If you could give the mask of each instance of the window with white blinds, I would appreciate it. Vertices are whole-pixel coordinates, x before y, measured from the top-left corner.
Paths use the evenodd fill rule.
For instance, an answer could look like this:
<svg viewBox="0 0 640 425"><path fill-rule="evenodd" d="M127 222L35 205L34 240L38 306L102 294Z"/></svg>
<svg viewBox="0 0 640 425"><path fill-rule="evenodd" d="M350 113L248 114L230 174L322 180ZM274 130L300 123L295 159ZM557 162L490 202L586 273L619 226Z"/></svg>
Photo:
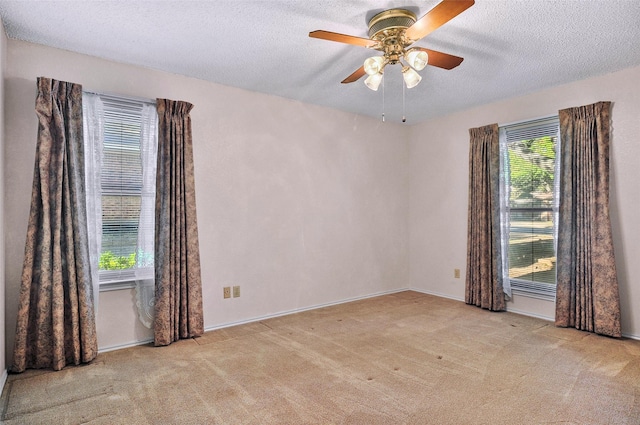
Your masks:
<svg viewBox="0 0 640 425"><path fill-rule="evenodd" d="M99 276L101 284L145 279L153 276L153 208L155 192L153 185L155 181L155 165L153 165L153 176L147 177L145 185L144 163L145 159L145 137L156 137L155 131L144 130L149 127L149 114L145 112L145 103L122 98L101 95L103 118L102 164L100 174L102 234L99 261ZM155 149L155 143L151 143L150 149Z"/></svg>
<svg viewBox="0 0 640 425"><path fill-rule="evenodd" d="M501 163L501 217L504 239L502 243L505 279L509 279L511 290L544 298L551 298L555 296L556 273L556 251L557 221L559 194L559 125L557 116L500 127Z"/></svg>

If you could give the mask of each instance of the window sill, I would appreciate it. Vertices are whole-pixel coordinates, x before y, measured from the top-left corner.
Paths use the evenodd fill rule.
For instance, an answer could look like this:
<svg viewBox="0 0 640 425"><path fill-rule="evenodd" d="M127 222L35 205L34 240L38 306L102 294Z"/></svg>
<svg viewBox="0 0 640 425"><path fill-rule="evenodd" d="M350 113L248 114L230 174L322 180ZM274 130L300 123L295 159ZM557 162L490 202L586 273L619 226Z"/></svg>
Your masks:
<svg viewBox="0 0 640 425"><path fill-rule="evenodd" d="M146 268L106 271L101 270L99 274L100 281L99 288L100 292L129 289L136 288L136 281L148 281L153 282L154 278L154 273L153 268L146 267Z"/></svg>
<svg viewBox="0 0 640 425"><path fill-rule="evenodd" d="M552 295L544 293L540 293L518 289L512 288L512 294L514 294L525 297L538 299L547 301L551 301L555 302L555 294Z"/></svg>
<svg viewBox="0 0 640 425"><path fill-rule="evenodd" d="M556 286L551 284L540 283L527 281L523 281L511 279L510 281L512 293L517 295L549 301L555 301L556 295Z"/></svg>
<svg viewBox="0 0 640 425"><path fill-rule="evenodd" d="M120 290L131 289L135 288L136 284L135 281L126 280L128 281L114 281L110 282L100 283L99 288L99 292L104 292Z"/></svg>

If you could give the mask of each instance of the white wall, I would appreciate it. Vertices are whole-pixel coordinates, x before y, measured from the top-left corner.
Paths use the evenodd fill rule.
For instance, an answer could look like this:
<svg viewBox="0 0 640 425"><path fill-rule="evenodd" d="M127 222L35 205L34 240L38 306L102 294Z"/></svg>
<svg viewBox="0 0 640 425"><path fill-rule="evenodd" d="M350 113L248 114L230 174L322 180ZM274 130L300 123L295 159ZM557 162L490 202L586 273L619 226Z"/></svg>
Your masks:
<svg viewBox="0 0 640 425"><path fill-rule="evenodd" d="M563 85L539 92L486 105L436 119L411 128L410 161L410 286L415 289L456 299L464 300L464 276L466 264L466 243L468 188L468 129L494 123L503 124L555 114L560 109L589 104L599 101L613 101L612 118L613 127L611 153L611 215L622 310L622 332L628 336L640 338L640 288L634 276L640 276L640 221L637 216L640 209L640 192L637 187L640 177L640 66L599 77ZM514 300L508 304L508 309L550 319L554 317L554 303L514 295ZM453 268L461 268L461 279L454 279Z"/></svg>
<svg viewBox="0 0 640 425"><path fill-rule="evenodd" d="M0 21L0 394L7 378L7 365L5 355L5 282L4 275L5 270L4 225L4 150L5 142L4 119L4 81L6 65L6 59L7 39L3 25Z"/></svg>
<svg viewBox="0 0 640 425"><path fill-rule="evenodd" d="M632 261L640 255L639 222L635 217L640 203L640 192L635 189L640 173L635 163L640 156L640 68L634 68L441 117L412 128L282 99L18 41L2 39L6 45L4 162L5 203L4 214L5 241L6 321L6 350L10 357L0 367L10 363L28 213L37 128L34 106L36 77L45 76L83 84L87 90L151 98L160 97L192 101L197 206L199 223L206 328L213 328L304 308L408 288L463 300L466 245L468 161L468 129L496 122L505 123L554 114L558 109L606 100L613 101L613 137L611 155L611 209L621 295L623 333L640 337L640 314L631 307L640 305L640 290L631 277L640 273L640 263ZM102 350L150 339L152 333L137 322L133 290L101 292L97 336ZM508 309L547 318L553 318L553 303L517 296ZM241 298L222 300L222 286L241 285ZM453 268L461 269L461 279L453 278Z"/></svg>
<svg viewBox="0 0 640 425"><path fill-rule="evenodd" d="M34 106L36 77L44 76L83 84L86 90L151 98L162 97L194 103L192 112L197 200L206 328L211 328L309 307L398 290L408 287L408 156L407 127L275 97L239 90L185 77L117 63L9 39L6 87L6 230L7 330L14 327L30 197L37 130ZM99 347L107 349L151 338L151 332L137 323L133 290L100 292L98 326ZM241 298L223 300L222 286L241 285ZM7 334L7 352L12 350L13 336Z"/></svg>

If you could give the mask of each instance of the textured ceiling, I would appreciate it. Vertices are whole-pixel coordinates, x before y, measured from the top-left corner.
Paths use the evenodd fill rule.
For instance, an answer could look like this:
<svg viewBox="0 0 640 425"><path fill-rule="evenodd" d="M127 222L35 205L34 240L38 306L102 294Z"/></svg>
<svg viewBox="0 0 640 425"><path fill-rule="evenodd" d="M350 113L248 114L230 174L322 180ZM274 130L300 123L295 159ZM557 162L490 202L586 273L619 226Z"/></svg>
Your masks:
<svg viewBox="0 0 640 425"><path fill-rule="evenodd" d="M437 4L437 0L320 1L297 0L131 1L0 1L0 12L8 37L207 80L218 83L380 118L383 106L383 93L370 91L361 81L344 85L339 82L357 69L373 51L360 47L309 38L308 32L319 29L367 38L367 20L376 12L395 7L409 8L420 18ZM416 87L406 91L406 124L414 124L439 115L640 64L640 0L477 0L475 5L415 44L463 57L465 62L450 72L429 66L420 72L424 80ZM397 65L386 70L384 104L386 120L399 122L403 114L401 72Z"/></svg>

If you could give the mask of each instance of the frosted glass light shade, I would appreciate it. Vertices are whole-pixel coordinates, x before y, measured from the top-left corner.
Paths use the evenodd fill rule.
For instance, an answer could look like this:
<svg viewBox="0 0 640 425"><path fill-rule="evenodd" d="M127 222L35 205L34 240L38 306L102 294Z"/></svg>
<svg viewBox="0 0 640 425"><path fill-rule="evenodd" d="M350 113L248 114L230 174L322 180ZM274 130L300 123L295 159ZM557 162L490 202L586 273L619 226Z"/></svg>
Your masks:
<svg viewBox="0 0 640 425"><path fill-rule="evenodd" d="M417 49L411 49L405 54L405 58L411 67L418 71L424 69L428 62L428 55L425 51Z"/></svg>
<svg viewBox="0 0 640 425"><path fill-rule="evenodd" d="M365 72L369 75L374 75L380 72L383 68L384 60L382 56L376 56L367 58L364 62L364 68Z"/></svg>
<svg viewBox="0 0 640 425"><path fill-rule="evenodd" d="M377 74L370 75L364 82L366 86L370 89L376 92L381 82L383 77L383 73L375 73Z"/></svg>
<svg viewBox="0 0 640 425"><path fill-rule="evenodd" d="M406 66L402 70L403 78L407 87L408 88L412 88L419 84L422 78L415 70L410 67Z"/></svg>

